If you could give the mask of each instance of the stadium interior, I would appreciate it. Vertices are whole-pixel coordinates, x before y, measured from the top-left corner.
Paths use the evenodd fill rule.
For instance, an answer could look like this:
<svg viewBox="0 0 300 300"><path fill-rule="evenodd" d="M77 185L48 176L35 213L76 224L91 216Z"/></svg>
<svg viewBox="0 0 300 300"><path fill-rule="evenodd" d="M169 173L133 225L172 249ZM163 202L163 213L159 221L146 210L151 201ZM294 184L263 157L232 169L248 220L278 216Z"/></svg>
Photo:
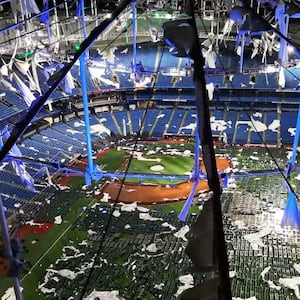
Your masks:
<svg viewBox="0 0 300 300"><path fill-rule="evenodd" d="M300 2L296 0L197 0L135 0L117 15L125 0L0 0L0 158L0 199L5 221L1 222L0 259L0 299L82 299L171 300L208 299L289 300L300 299L300 215L298 210L300 185L300 177L297 156L300 131ZM194 231L209 227L215 235L217 231L211 220L201 217L213 195L207 178L209 174L202 149L208 137L199 135L198 126L205 120L199 118L198 91L193 46L193 23L195 19L205 82L205 102L209 107L209 120L216 164L221 190L220 203L222 210L226 268L230 292L224 292L228 286L224 283L222 259L216 254L222 247L213 235L197 240L196 250L206 268L198 268L190 254ZM85 40L103 25L102 30L76 62ZM189 211L182 217L184 204L191 200ZM17 140L7 151L6 146L17 136ZM42 101L43 106L34 113L35 106ZM186 11L187 7L196 14L192 18ZM6 226L11 237L6 239Z"/></svg>

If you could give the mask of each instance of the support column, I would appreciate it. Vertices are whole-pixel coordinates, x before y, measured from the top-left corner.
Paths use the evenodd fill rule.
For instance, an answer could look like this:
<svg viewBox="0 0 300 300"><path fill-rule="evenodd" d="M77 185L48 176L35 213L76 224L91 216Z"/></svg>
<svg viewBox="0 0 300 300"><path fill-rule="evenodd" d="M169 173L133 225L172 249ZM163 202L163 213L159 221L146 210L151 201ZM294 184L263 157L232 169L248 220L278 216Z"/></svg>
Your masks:
<svg viewBox="0 0 300 300"><path fill-rule="evenodd" d="M135 82L137 82L136 65L137 65L136 58L136 30L137 23L136 14L136 8L135 4L136 4L135 0L133 0L132 3L132 34L133 52L133 66L134 78Z"/></svg>
<svg viewBox="0 0 300 300"><path fill-rule="evenodd" d="M188 213L193 201L195 193L199 183L200 178L199 173L199 163L200 141L198 129L198 125L196 126L195 139L195 147L194 168L192 176L191 174L191 179L194 180L194 185L193 183L192 189L180 213L178 217L179 220L184 222L186 219ZM198 118L197 120L197 125L198 123Z"/></svg>
<svg viewBox="0 0 300 300"><path fill-rule="evenodd" d="M298 111L296 127L296 130L293 145L292 156L290 161L293 167L296 161L297 149L299 144L300 128L300 106L299 104Z"/></svg>
<svg viewBox="0 0 300 300"><path fill-rule="evenodd" d="M284 210L284 214L282 219L281 224L282 227L286 226L290 226L300 231L300 217L298 208L296 198L293 192L294 191L289 190L289 192L287 202ZM289 178L292 171L294 167L296 160L298 144L299 144L300 128L300 106L299 104L298 111L296 130L294 140L291 160L287 163L286 177Z"/></svg>
<svg viewBox="0 0 300 300"><path fill-rule="evenodd" d="M196 129L195 134L195 150L194 167L194 177L199 180L199 167L200 149L200 139L199 135L198 126L199 121L197 117Z"/></svg>
<svg viewBox="0 0 300 300"><path fill-rule="evenodd" d="M241 45L240 60L239 72L242 73L243 73L243 66L244 56L245 40L245 33L242 33L241 41Z"/></svg>
<svg viewBox="0 0 300 300"><path fill-rule="evenodd" d="M60 32L58 19L57 8L56 0L53 0L54 12L54 18L56 30L56 41L57 43L60 39Z"/></svg>
<svg viewBox="0 0 300 300"><path fill-rule="evenodd" d="M126 120L124 119L122 120L123 126L123 136L126 137L127 133L126 124Z"/></svg>
<svg viewBox="0 0 300 300"><path fill-rule="evenodd" d="M92 176L94 168L93 164L92 151L91 139L90 128L89 112L88 101L87 85L86 78L86 68L85 66L87 57L85 51L80 57L79 59L80 63L80 73L82 93L82 96L84 112L85 131L86 137L87 154L88 162L88 167L87 165L85 180L87 185L91 185ZM84 0L80 0L81 2L81 11L82 21L83 33L83 37L85 40L87 36L86 29L85 19L84 4Z"/></svg>

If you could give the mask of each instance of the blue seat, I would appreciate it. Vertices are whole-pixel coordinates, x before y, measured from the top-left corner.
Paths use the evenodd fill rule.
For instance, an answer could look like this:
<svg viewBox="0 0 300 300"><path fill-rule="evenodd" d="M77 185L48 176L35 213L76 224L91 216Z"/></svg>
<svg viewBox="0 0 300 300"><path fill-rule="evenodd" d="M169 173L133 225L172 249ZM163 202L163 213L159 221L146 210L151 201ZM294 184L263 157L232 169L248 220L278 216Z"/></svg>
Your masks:
<svg viewBox="0 0 300 300"><path fill-rule="evenodd" d="M160 110L158 109L152 109L148 111L146 115L144 124L143 129L143 133L149 133L151 130L159 113Z"/></svg>
<svg viewBox="0 0 300 300"><path fill-rule="evenodd" d="M194 130L196 122L197 114L196 115L196 110L189 110L186 115L182 128L180 128L180 132L181 134L190 135L194 132ZM183 128L186 127L188 128Z"/></svg>
<svg viewBox="0 0 300 300"><path fill-rule="evenodd" d="M229 144L233 143L232 142L233 135L236 122L237 114L237 112L236 111L232 111L228 110L230 111L226 111L225 118L225 120L228 125L226 130L225 131L227 135L227 139Z"/></svg>
<svg viewBox="0 0 300 300"><path fill-rule="evenodd" d="M250 129L249 123L250 121L249 116L248 114L244 112L240 112L239 114L239 118L236 122L236 135L235 141L233 141L235 144L242 145L246 144L248 141L249 127ZM240 123L242 124L237 123L238 122L248 122L248 124Z"/></svg>
<svg viewBox="0 0 300 300"><path fill-rule="evenodd" d="M106 127L116 134L119 134L119 131L115 122L111 114L111 112L103 112L98 114L98 117L103 123Z"/></svg>
<svg viewBox="0 0 300 300"><path fill-rule="evenodd" d="M26 187L14 184L9 184L6 182L1 181L1 192L2 194L6 194L18 199L22 200L29 200L33 197L34 197L36 193L30 190L26 189Z"/></svg>
<svg viewBox="0 0 300 300"><path fill-rule="evenodd" d="M125 123L125 129L127 134L130 133L129 121L127 111L114 111L113 113L115 117L122 132L122 135L124 135L124 121Z"/></svg>
<svg viewBox="0 0 300 300"><path fill-rule="evenodd" d="M82 144L77 140L72 138L67 135L55 130L55 124L53 127L49 128L46 129L41 132L43 136L45 136L51 138L57 139L69 145L72 145L77 147L82 148Z"/></svg>
<svg viewBox="0 0 300 300"><path fill-rule="evenodd" d="M278 117L278 113L276 112L266 112L266 124L268 127L268 130L266 130L265 135L265 142L268 144L277 144L278 132L280 129L280 121ZM272 124L276 125L276 123L278 124L279 122L279 127L273 126L274 129L273 130L269 128L270 125ZM275 124L274 122L275 119Z"/></svg>
<svg viewBox="0 0 300 300"><path fill-rule="evenodd" d="M280 121L280 126L281 142L284 144L292 144L294 140L294 137L291 132L292 128L296 128L297 112L289 111L283 111L281 112Z"/></svg>
<svg viewBox="0 0 300 300"><path fill-rule="evenodd" d="M153 131L152 132L152 136L158 137L162 137L167 124L168 124L172 111L171 109L163 109L165 110L161 110L159 115L157 117L157 121Z"/></svg>
<svg viewBox="0 0 300 300"><path fill-rule="evenodd" d="M132 128L134 133L138 133L140 131L141 123L143 116L143 110L131 110L130 112Z"/></svg>
<svg viewBox="0 0 300 300"><path fill-rule="evenodd" d="M176 109L174 112L173 116L168 125L167 133L176 134L177 134L180 128L181 123L183 119L184 113L185 111L181 109Z"/></svg>

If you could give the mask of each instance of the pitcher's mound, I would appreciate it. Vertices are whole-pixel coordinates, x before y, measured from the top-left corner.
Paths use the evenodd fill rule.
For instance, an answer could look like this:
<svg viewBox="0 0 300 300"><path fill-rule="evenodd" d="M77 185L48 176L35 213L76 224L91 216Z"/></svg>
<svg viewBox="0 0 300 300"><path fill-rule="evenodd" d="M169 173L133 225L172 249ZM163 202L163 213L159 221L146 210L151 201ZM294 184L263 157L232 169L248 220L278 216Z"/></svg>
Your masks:
<svg viewBox="0 0 300 300"><path fill-rule="evenodd" d="M150 167L150 170L155 172L164 170L164 166L162 165L154 165Z"/></svg>

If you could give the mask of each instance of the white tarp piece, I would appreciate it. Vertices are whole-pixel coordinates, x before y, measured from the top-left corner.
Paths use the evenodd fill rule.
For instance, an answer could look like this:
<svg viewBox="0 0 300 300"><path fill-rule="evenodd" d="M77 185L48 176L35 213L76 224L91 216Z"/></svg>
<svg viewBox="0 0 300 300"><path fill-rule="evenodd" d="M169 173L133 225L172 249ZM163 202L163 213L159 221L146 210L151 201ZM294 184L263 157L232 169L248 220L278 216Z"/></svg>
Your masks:
<svg viewBox="0 0 300 300"><path fill-rule="evenodd" d="M19 77L16 73L13 73L13 78L16 83L17 84L22 95L23 99L29 107L32 103L36 98L32 92L29 88Z"/></svg>
<svg viewBox="0 0 300 300"><path fill-rule="evenodd" d="M32 58L31 61L24 61L16 59L14 59L14 64L17 69L27 78L30 90L40 91L39 83L36 71L36 66L34 62L34 58ZM30 67L32 67L32 69L35 73L35 80L34 77L30 70Z"/></svg>
<svg viewBox="0 0 300 300"><path fill-rule="evenodd" d="M177 291L175 295L176 297L180 295L184 291L188 289L193 287L194 283L194 280L192 275L190 274L186 274L188 275L183 275L178 278L179 281L182 285L179 286Z"/></svg>
<svg viewBox="0 0 300 300"><path fill-rule="evenodd" d="M103 123L99 123L101 124L95 124L90 126L90 131L92 134L96 134L98 135L107 134L109 137L111 133L111 130L106 127Z"/></svg>
<svg viewBox="0 0 300 300"><path fill-rule="evenodd" d="M113 86L118 89L119 87L120 89L120 83L118 82L113 82L113 81L109 79L104 77L105 75L105 67L103 66L89 66L88 69L91 76L91 78L94 83L94 85L101 86L104 84L109 86Z"/></svg>
<svg viewBox="0 0 300 300"><path fill-rule="evenodd" d="M68 72L65 77L64 79L65 81L65 92L68 94L72 94L72 90L75 88L74 79L71 73L72 72Z"/></svg>
<svg viewBox="0 0 300 300"><path fill-rule="evenodd" d="M34 181L30 174L27 171L24 163L20 160L16 160L12 159L11 163L16 173L20 178L23 183L24 184L25 184L27 188L33 191L35 190ZM1 149L4 143L10 136L8 126L7 124L1 132L0 130L0 149ZM14 157L22 157L22 154L18 146L15 143L9 152L9 156L10 155Z"/></svg>
<svg viewBox="0 0 300 300"><path fill-rule="evenodd" d="M286 8L286 4L285 3L280 1L276 7L275 14L275 19L279 25L279 29L283 36L287 36L288 31L289 17L285 12ZM282 37L280 40L280 49L278 54L278 58L279 58L282 64L284 64L288 62L288 58L287 43Z"/></svg>
<svg viewBox="0 0 300 300"><path fill-rule="evenodd" d="M229 35L232 30L233 24L234 26L234 21L228 18L226 21L222 30L222 34L223 36L228 35Z"/></svg>
<svg viewBox="0 0 300 300"><path fill-rule="evenodd" d="M284 67L281 66L279 70L278 80L278 84L280 88L285 88L285 82L286 84L285 80Z"/></svg>
<svg viewBox="0 0 300 300"><path fill-rule="evenodd" d="M180 230L175 233L174 234L175 237L183 239L185 241L187 241L187 238L185 236L189 231L190 230L188 225L184 225L186 226L183 226Z"/></svg>
<svg viewBox="0 0 300 300"><path fill-rule="evenodd" d="M18 14L18 12L27 14L30 13L39 14L40 12L40 11L35 1L36 0L21 0L21 6L18 0L10 0L12 11L14 15Z"/></svg>
<svg viewBox="0 0 300 300"><path fill-rule="evenodd" d="M11 66L10 64L6 64L4 60L2 58L1 61L2 64L0 68L0 73L3 77L4 76L8 77L10 75L11 71Z"/></svg>
<svg viewBox="0 0 300 300"><path fill-rule="evenodd" d="M253 250L258 250L259 248L264 246L262 239L265 235L266 236L271 233L272 230L270 228L266 227L258 232L244 235L243 238L249 242Z"/></svg>
<svg viewBox="0 0 300 300"><path fill-rule="evenodd" d="M11 91L16 92L17 90L10 82L3 78L3 77L0 73L0 86L1 90L6 91Z"/></svg>
<svg viewBox="0 0 300 300"><path fill-rule="evenodd" d="M154 42L155 43L160 41L159 34L158 30L153 26L149 26L149 29L148 29L152 42Z"/></svg>
<svg viewBox="0 0 300 300"><path fill-rule="evenodd" d="M60 225L61 223L62 225L62 219L61 215L57 216L55 218L54 224Z"/></svg>
<svg viewBox="0 0 300 300"><path fill-rule="evenodd" d="M101 52L100 49L96 49L98 50L98 54L109 64L114 64L115 62L116 57L115 52L117 49L117 47L108 47L104 49L106 50L101 49Z"/></svg>
<svg viewBox="0 0 300 300"><path fill-rule="evenodd" d="M5 293L1 298L1 300L16 300L14 289L15 288L11 287L7 289ZM23 290L22 286L21 288L21 292Z"/></svg>
<svg viewBox="0 0 300 300"><path fill-rule="evenodd" d="M94 291L90 293L87 297L83 298L83 300L119 300L125 300L124 298L119 295L119 291L98 291L94 290Z"/></svg>
<svg viewBox="0 0 300 300"><path fill-rule="evenodd" d="M28 72L30 67L29 61L23 61L16 59L14 61L15 66L23 75L27 75Z"/></svg>
<svg viewBox="0 0 300 300"><path fill-rule="evenodd" d="M280 127L280 120L276 119L274 120L268 125L268 129L273 131L274 132L278 132L278 131Z"/></svg>
<svg viewBox="0 0 300 300"><path fill-rule="evenodd" d="M216 63L217 55L215 51L213 49L212 44L207 50L203 50L203 55L205 59L205 67L215 69L216 67Z"/></svg>
<svg viewBox="0 0 300 300"><path fill-rule="evenodd" d="M300 277L292 277L290 278L279 278L279 283L285 287L286 287L293 290L297 299L300 299L299 287L300 283Z"/></svg>
<svg viewBox="0 0 300 300"><path fill-rule="evenodd" d="M61 63L54 63L52 64L43 66L43 72L46 80L47 82L51 75L52 75L58 71L60 71L58 70L62 68L65 66Z"/></svg>
<svg viewBox="0 0 300 300"><path fill-rule="evenodd" d="M206 84L206 89L208 93L208 97L210 101L213 100L214 86L214 85L211 81L211 83Z"/></svg>

